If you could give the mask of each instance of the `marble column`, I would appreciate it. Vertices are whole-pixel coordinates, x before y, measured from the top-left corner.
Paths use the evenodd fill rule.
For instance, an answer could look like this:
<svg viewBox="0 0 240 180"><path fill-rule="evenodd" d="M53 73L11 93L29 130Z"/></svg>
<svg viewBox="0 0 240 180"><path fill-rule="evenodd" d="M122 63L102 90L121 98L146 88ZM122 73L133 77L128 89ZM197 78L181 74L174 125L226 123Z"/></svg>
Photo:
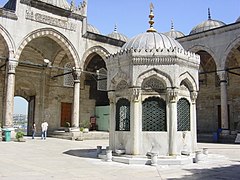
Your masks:
<svg viewBox="0 0 240 180"><path fill-rule="evenodd" d="M15 71L18 64L18 61L14 59L9 59L6 63L7 75L6 73L7 78L6 89L5 97L5 101L4 124L5 127L13 127L13 122L14 104L14 100L15 82Z"/></svg>
<svg viewBox="0 0 240 180"><path fill-rule="evenodd" d="M218 74L220 81L220 87L221 93L220 91L221 97L221 128L226 130L229 129L228 116L228 111L227 94L227 79L225 70L224 72L223 72L224 71L218 73Z"/></svg>
<svg viewBox="0 0 240 180"><path fill-rule="evenodd" d="M192 100L190 111L191 116L191 120L190 121L191 125L190 129L191 127L192 141L192 152L195 152L197 149L197 125L196 110L196 105L197 93L198 92L195 91L191 92L191 102Z"/></svg>
<svg viewBox="0 0 240 180"><path fill-rule="evenodd" d="M76 69L73 71L74 83L74 96L73 103L72 120L72 127L77 127L78 129L79 125L79 121L80 105L80 79L81 71L80 69Z"/></svg>
<svg viewBox="0 0 240 180"><path fill-rule="evenodd" d="M130 90L131 92L131 106L130 104L131 111L130 115L131 121L130 128L132 136L132 155L139 155L140 153L140 122L139 122L141 118L139 117L141 116L140 109L140 97L141 91L140 93L140 88L134 88Z"/></svg>
<svg viewBox="0 0 240 180"><path fill-rule="evenodd" d="M178 154L177 151L177 101L178 91L175 89L170 89L172 90L168 90L169 105L170 110L169 112L170 116L169 123L169 154L170 156L174 156Z"/></svg>
<svg viewBox="0 0 240 180"><path fill-rule="evenodd" d="M108 92L108 96L110 103L110 108L109 125L109 147L111 150L115 150L115 132L114 134L116 127L115 129L116 121L116 100L115 91L110 91Z"/></svg>

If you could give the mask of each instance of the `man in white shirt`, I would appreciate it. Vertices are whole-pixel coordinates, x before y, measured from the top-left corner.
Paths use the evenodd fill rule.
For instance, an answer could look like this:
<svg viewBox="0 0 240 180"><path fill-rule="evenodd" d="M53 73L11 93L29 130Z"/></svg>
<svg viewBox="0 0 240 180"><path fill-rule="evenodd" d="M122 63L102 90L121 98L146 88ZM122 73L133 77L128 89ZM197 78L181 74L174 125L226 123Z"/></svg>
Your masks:
<svg viewBox="0 0 240 180"><path fill-rule="evenodd" d="M41 139L44 139L45 140L47 136L48 123L46 121L41 124L42 131L41 135Z"/></svg>

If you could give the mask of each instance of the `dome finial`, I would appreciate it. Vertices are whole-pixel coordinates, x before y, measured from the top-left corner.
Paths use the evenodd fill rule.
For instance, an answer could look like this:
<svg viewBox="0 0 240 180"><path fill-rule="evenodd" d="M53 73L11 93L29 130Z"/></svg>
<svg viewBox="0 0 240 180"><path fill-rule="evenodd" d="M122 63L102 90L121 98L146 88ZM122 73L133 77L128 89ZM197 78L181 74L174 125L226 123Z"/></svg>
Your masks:
<svg viewBox="0 0 240 180"><path fill-rule="evenodd" d="M210 8L208 8L208 19L211 20L211 15Z"/></svg>
<svg viewBox="0 0 240 180"><path fill-rule="evenodd" d="M114 28L114 32L117 32L117 24L115 24Z"/></svg>
<svg viewBox="0 0 240 180"><path fill-rule="evenodd" d="M171 30L174 30L174 24L172 19L171 22Z"/></svg>
<svg viewBox="0 0 240 180"><path fill-rule="evenodd" d="M150 5L150 12L149 16L150 20L149 19L150 28L146 31L149 32L155 32L157 31L153 28L154 20L153 21L154 15L153 11L154 7L152 3Z"/></svg>

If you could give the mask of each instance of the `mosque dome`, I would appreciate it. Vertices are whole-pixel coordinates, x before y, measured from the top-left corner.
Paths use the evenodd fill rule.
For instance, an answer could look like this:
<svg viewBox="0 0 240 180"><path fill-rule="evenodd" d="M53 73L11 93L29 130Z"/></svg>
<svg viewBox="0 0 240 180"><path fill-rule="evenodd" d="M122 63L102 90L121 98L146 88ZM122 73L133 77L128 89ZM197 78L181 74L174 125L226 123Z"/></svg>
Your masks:
<svg viewBox="0 0 240 180"><path fill-rule="evenodd" d="M117 28L115 25L114 31L112 33L107 35L109 37L119 40L126 42L128 41L128 37L123 34L122 34L118 32L117 33Z"/></svg>
<svg viewBox="0 0 240 180"><path fill-rule="evenodd" d="M99 30L97 28L90 24L87 24L87 31L90 32L97 34L101 34Z"/></svg>
<svg viewBox="0 0 240 180"><path fill-rule="evenodd" d="M171 24L171 30L169 32L163 33L166 35L174 39L181 38L179 37L184 37L185 35L181 32L174 29L173 22Z"/></svg>
<svg viewBox="0 0 240 180"><path fill-rule="evenodd" d="M216 28L227 25L221 21L216 20L212 20L211 18L210 11L208 8L208 20L205 21L201 23L195 27L191 30L190 34L193 34L205 31Z"/></svg>
<svg viewBox="0 0 240 180"><path fill-rule="evenodd" d="M161 33L155 32L146 32L136 36L131 39L126 43L124 45L122 48L123 49L143 49L147 50L156 49L162 49L166 48L168 49L172 48L172 49L176 48L183 49L182 45L179 42L172 38Z"/></svg>
<svg viewBox="0 0 240 180"><path fill-rule="evenodd" d="M240 15L237 20L236 21L236 22L240 22Z"/></svg>

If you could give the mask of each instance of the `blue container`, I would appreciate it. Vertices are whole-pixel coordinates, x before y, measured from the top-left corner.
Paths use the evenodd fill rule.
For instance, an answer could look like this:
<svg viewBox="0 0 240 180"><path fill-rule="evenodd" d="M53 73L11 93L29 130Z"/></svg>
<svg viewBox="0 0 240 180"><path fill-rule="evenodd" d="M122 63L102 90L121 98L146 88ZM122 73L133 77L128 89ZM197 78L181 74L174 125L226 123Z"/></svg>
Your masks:
<svg viewBox="0 0 240 180"><path fill-rule="evenodd" d="M219 133L215 132L213 134L213 142L218 142L218 134Z"/></svg>
<svg viewBox="0 0 240 180"><path fill-rule="evenodd" d="M11 131L9 130L4 130L5 138L6 143L7 142L11 141Z"/></svg>

